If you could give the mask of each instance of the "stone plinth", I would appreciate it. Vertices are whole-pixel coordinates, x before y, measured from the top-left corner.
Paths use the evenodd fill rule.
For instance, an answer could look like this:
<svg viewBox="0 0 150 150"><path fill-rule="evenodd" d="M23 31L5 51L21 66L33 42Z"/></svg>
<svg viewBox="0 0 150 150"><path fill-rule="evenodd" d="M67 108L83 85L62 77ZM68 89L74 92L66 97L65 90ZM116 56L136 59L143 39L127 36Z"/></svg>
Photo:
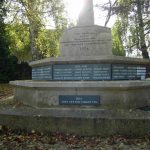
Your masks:
<svg viewBox="0 0 150 150"><path fill-rule="evenodd" d="M57 58L49 58L32 62L29 64L32 68L32 81L16 81L10 82L14 87L15 95L15 99L29 105L36 107L51 107L54 105L60 106L65 104L74 105L80 104L81 108L85 104L92 106L96 103L96 107L105 106L107 105L112 107L127 108L131 108L140 107L148 104L148 100L150 99L150 81L145 80L146 74L146 68L149 63L149 60L141 59L137 59L114 56L112 54L112 45L111 30L108 28L94 25L93 2L92 0L85 0L85 6L79 17L78 26L67 30L64 32L60 41L60 56ZM141 80L143 81L136 81Z"/></svg>
<svg viewBox="0 0 150 150"><path fill-rule="evenodd" d="M111 56L107 55L105 57L105 55L103 56L94 56L96 57L88 56L83 56L67 57L50 58L48 58L44 59L31 62L28 64L32 67L43 66L51 64L75 64L84 63L82 64L86 63L90 64L91 63L103 63L120 64L125 64L138 65L142 65L146 66L150 64L150 60L148 59L133 58L117 56L109 55Z"/></svg>
<svg viewBox="0 0 150 150"><path fill-rule="evenodd" d="M91 26L87 26L81 27L83 26L76 27L69 29L64 32L60 41L60 57L75 57L90 56L92 57L106 55L112 55L112 47L111 32L110 28L103 27L95 25Z"/></svg>
<svg viewBox="0 0 150 150"><path fill-rule="evenodd" d="M49 58L32 62L31 61L30 65L33 69L46 66L46 68L51 67L49 79L53 81L43 81L47 78L38 78L38 80L44 80L42 81L14 81L9 83L14 86L15 95L15 99L29 105L36 107L52 107L53 105L58 106L62 106L59 102L59 96L63 95L74 96L100 96L100 104L96 107L103 106L109 106L115 108L134 108L143 106L148 105L150 97L150 80L143 80L139 81L135 80L134 81L130 80L124 81L85 81L56 81L53 73L55 68L55 65L60 67L61 70L61 66L67 66L63 69L71 69L71 65L80 64L80 66L83 64L90 64L88 65L97 64L95 65L107 64L111 66L119 64L123 65L136 66L146 66L149 64L149 60L128 58L116 56L98 56L94 57L86 56L83 57L69 57ZM60 72L60 76L64 76ZM123 70L120 74L125 72ZM112 77L113 75L113 69L112 71ZM83 74L87 76L87 73ZM64 75L68 75L69 73ZM90 69L86 68L84 69Z"/></svg>
<svg viewBox="0 0 150 150"><path fill-rule="evenodd" d="M42 81L13 81L9 83L14 86L15 92L15 99L33 107L43 107L60 106L59 101L59 96L62 95L99 95L100 97L100 103L101 104L96 107L103 106L109 106L113 108L134 108L144 106L149 104L150 96L150 80L142 81L138 81L134 80L136 81L78 81L80 82L74 81L71 82L67 81L54 82Z"/></svg>
<svg viewBox="0 0 150 150"><path fill-rule="evenodd" d="M148 105L150 104L150 80L145 79L147 70L146 69L150 62L149 60L143 59L137 59L114 56L112 54L112 47L111 30L108 28L94 25L93 0L85 0L85 6L79 17L78 25L76 27L69 29L64 32L60 41L60 56L57 58L49 58L32 62L29 64L32 68L32 81L11 81L10 83L14 88L14 98L18 101L30 106L37 108L35 112L40 110L49 110L43 115L50 115L53 114L52 118L47 118L44 116L44 120L46 119L46 123L44 126L42 119L40 117L42 113L36 115L40 118L35 118L41 121L42 128L47 129L51 129L54 131L66 131L66 129L70 132L72 131L76 133L88 133L89 135L103 133L114 133L120 133L118 129L123 130L123 132L134 133L135 126L136 122L123 122L120 119L119 127L114 123L115 117L109 119L111 120L106 126L105 119L100 112L101 108L118 109L116 108L132 109ZM142 119L138 124L139 125L144 124ZM140 128L136 128L136 132L140 133ZM95 118L98 114L102 120ZM75 109L81 110L79 115L79 110L74 113ZM92 109L92 112L85 109L87 108ZM61 114L58 118L57 112ZM147 121L146 127L148 126L149 120ZM53 108L57 108L57 111L53 110ZM31 119L28 124L32 124ZM73 112L74 116L70 116ZM89 117L91 113L94 115ZM81 117L81 119L77 119L77 117ZM125 124L129 124L129 128ZM64 107L66 110L62 111ZM69 108L69 111L65 111ZM126 116L130 118L130 115ZM110 118L107 115L106 118ZM39 126L39 123L35 124ZM114 128L110 128L111 125ZM32 126L30 126L33 130ZM141 133L145 133L145 131Z"/></svg>

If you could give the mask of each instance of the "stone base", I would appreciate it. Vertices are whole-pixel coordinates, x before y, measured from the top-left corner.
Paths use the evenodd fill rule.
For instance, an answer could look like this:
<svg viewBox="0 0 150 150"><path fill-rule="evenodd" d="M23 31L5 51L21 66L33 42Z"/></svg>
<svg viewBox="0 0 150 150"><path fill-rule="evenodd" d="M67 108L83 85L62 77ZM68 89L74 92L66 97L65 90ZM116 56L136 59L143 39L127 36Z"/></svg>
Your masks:
<svg viewBox="0 0 150 150"><path fill-rule="evenodd" d="M63 57L53 58L55 57L50 58L46 58L44 59L31 62L29 64L32 68L35 67L48 65L53 64L91 64L89 63L94 64L104 64L102 63L109 64L125 64L136 65L140 65L149 66L150 62L149 59L133 58L118 56L112 56L106 55L108 56L96 56L92 57L90 56L82 57L84 56L67 57Z"/></svg>
<svg viewBox="0 0 150 150"><path fill-rule="evenodd" d="M148 105L150 98L150 80L139 81L133 80L135 81L83 81L75 82L77 81L68 82L64 81L59 82L27 81L11 81L10 84L14 86L14 93L15 99L24 103L25 104L35 107L43 107L47 108L56 105L54 106L59 106L59 95L99 95L100 97L100 106L109 106L113 108L132 108L141 107L147 105Z"/></svg>
<svg viewBox="0 0 150 150"><path fill-rule="evenodd" d="M71 109L73 108L58 108L40 109L36 109L28 107L22 106L21 107L13 108L8 107L0 109L0 124L11 128L17 130L23 130L31 132L33 130L46 133L55 132L63 132L67 134L70 133L82 135L89 135L87 136L99 135L102 137L113 135L121 135L139 137L144 136L150 134L150 115L148 112L136 111L131 112L127 110L127 111L100 109L82 108Z"/></svg>

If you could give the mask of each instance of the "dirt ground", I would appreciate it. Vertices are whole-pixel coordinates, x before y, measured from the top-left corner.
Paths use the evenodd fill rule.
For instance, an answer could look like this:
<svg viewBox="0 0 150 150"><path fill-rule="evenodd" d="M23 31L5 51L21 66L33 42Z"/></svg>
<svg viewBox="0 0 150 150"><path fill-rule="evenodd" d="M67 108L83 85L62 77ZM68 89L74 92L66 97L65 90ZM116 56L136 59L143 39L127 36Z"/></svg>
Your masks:
<svg viewBox="0 0 150 150"><path fill-rule="evenodd" d="M6 99L8 97L13 95L13 91L12 87L8 84L0 84L0 100Z"/></svg>
<svg viewBox="0 0 150 150"><path fill-rule="evenodd" d="M0 135L0 149L3 150L150 150L150 136L146 136L142 138L133 138L121 136L113 136L105 138L101 138L100 136L94 137L85 137L77 135L70 134L70 135L62 133L49 133L45 134L41 133L37 133L34 131L30 132L32 133L27 133L23 131L13 131L10 129L1 126Z"/></svg>

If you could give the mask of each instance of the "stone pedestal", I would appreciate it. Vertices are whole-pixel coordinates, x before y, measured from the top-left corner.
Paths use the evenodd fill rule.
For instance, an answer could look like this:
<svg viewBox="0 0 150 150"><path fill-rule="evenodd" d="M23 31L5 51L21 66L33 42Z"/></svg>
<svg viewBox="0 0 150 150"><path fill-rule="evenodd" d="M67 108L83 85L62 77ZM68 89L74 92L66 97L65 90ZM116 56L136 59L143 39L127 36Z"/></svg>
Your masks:
<svg viewBox="0 0 150 150"><path fill-rule="evenodd" d="M64 32L60 41L60 56L57 58L48 58L32 62L29 64L32 68L32 81L11 81L10 83L14 88L14 97L16 100L32 107L28 109L26 107L22 110L19 108L6 110L6 113L2 111L3 115L3 119L2 123L5 125L13 121L13 125L19 127L26 127L26 129L36 129L39 131L77 133L75 134L100 135L102 136L115 134L134 135L144 135L150 130L149 125L149 117L147 114L142 117L139 111L134 113L127 110L149 105L150 103L150 80L146 79L146 68L150 63L150 61L146 59L141 59L121 57L112 55L112 50L111 29L95 25L94 26L93 1L91 0L85 0L85 6L79 17L78 24L76 27L69 29ZM20 125L20 120L23 120L23 124ZM18 122L18 112L20 116ZM11 113L12 116L7 116Z"/></svg>
<svg viewBox="0 0 150 150"><path fill-rule="evenodd" d="M149 62L148 60L140 59L127 58L114 56L99 56L92 58L94 57L69 57L49 58L29 63L33 69L33 81L13 81L9 83L14 86L15 92L15 99L33 107L44 107L46 108L54 106L63 106L67 105L75 107L82 107L86 105L99 107L102 106L108 106L114 108L135 108L147 105L149 104L150 96L150 81L143 79L143 74L145 76L146 72L142 70L144 69L138 70L140 68L144 68ZM92 73L91 69L95 68L97 72L102 74L90 74ZM111 69L110 74L106 75L106 71L108 73L107 67ZM60 96L65 96L66 99L61 100ZM85 96L90 97L91 100L83 98ZM114 67L112 66L119 66L119 70ZM98 96L99 97L98 101L94 98ZM71 66L80 66L74 68ZM119 74L116 74L116 71L119 72ZM96 66L92 68L92 65ZM44 78L48 76L50 78ZM82 100L77 99L81 98ZM72 96L72 98L69 97Z"/></svg>
<svg viewBox="0 0 150 150"><path fill-rule="evenodd" d="M51 107L54 105L60 106L67 105L82 107L83 105L94 106L99 107L108 105L115 108L119 107L124 108L133 108L142 106L147 105L150 98L150 81L145 80L146 74L146 67L149 63L149 60L128 58L122 57L112 56L112 47L111 30L108 28L94 25L93 2L92 0L85 0L85 6L80 14L77 26L69 29L64 32L60 41L60 56L57 58L49 58L32 62L29 64L32 68L32 81L16 81L10 82L15 88L15 99L19 100L26 104L37 107Z"/></svg>
<svg viewBox="0 0 150 150"><path fill-rule="evenodd" d="M93 57L98 56L109 55L107 56L112 55L112 43L111 32L110 28L103 27L95 25L91 26L87 26L81 27L83 26L76 27L69 29L64 32L60 41L60 57L75 57L75 58L87 56Z"/></svg>
<svg viewBox="0 0 150 150"><path fill-rule="evenodd" d="M15 99L22 102L27 105L35 107L39 107L50 108L54 106L61 107L65 107L63 106L70 107L79 107L90 106L103 107L120 108L128 109L132 108L136 108L148 105L150 101L150 81L140 81L134 80L136 81L71 81L59 81L55 82L51 81L21 81L9 82L14 86L15 92ZM75 96L79 97L83 95L89 97L93 96L93 98L98 95L100 98L100 104L96 101L93 102L92 97L90 101L89 103L89 98L88 100L84 100L84 101L81 105L81 101L72 99L68 99L70 95L71 96L75 97ZM66 96L66 99L63 99L60 103L60 96ZM63 105L59 104L62 103Z"/></svg>

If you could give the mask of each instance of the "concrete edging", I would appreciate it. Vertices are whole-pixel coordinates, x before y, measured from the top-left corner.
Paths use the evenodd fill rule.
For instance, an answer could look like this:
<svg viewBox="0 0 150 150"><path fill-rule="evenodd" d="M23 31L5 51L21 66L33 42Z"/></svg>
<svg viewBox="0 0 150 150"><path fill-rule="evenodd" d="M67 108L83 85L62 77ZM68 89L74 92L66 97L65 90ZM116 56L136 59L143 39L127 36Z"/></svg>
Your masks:
<svg viewBox="0 0 150 150"><path fill-rule="evenodd" d="M77 114L72 116L70 115L74 113L67 113L65 109L63 110L59 108L54 111L54 108L52 111L51 109L47 110L27 108L22 109L20 108L9 108L4 110L0 110L0 123L1 125L5 125L13 129L17 129L25 130L29 131L34 130L47 133L54 132L58 132L73 133L81 135L86 135L90 136L95 135L99 135L103 137L113 135L120 134L118 135L135 136L145 136L146 134L150 134L150 121L149 117L124 117L121 115L119 113L117 117L116 115L106 110L99 111L99 115L94 117L94 114L98 111L92 110L87 110L87 114L86 112L83 113L81 117ZM95 111L95 113L91 116L89 115L93 112L91 111ZM80 109L81 113L83 112ZM109 112L109 117L108 115Z"/></svg>

